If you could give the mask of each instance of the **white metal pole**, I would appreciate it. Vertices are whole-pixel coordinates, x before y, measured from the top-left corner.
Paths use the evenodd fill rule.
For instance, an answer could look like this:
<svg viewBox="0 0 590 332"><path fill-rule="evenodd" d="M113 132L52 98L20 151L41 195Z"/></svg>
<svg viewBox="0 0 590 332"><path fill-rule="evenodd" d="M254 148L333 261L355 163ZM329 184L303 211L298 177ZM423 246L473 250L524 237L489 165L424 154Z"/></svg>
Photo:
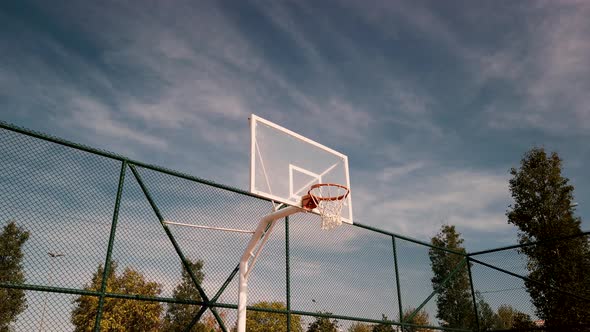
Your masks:
<svg viewBox="0 0 590 332"><path fill-rule="evenodd" d="M248 279L250 272L248 268L248 263L251 257L255 260L260 253L266 241L263 239L269 236L273 228L269 228L266 232L267 225L279 219L304 210L298 207L291 206L287 208L276 211L262 218L252 236L241 258L239 265L239 282L238 305L238 311L237 332L246 332L246 314L248 290ZM261 247L255 253L254 251L257 245L262 239Z"/></svg>
<svg viewBox="0 0 590 332"><path fill-rule="evenodd" d="M238 313L237 332L246 332L246 311L248 292L248 280L246 274L248 267L248 262L246 261L244 262L240 262L239 267L239 283L238 306Z"/></svg>

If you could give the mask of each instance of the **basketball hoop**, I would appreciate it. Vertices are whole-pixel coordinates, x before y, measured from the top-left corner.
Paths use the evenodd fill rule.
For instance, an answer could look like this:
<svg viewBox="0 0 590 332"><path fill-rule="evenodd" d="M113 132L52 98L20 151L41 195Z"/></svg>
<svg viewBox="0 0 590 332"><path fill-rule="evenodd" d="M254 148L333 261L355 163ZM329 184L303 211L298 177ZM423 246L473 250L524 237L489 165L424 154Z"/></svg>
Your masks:
<svg viewBox="0 0 590 332"><path fill-rule="evenodd" d="M342 224L341 212L346 198L349 195L350 191L346 186L337 184L325 183L311 185L307 195L303 198L303 207L310 210L317 208L322 221L321 229L331 229Z"/></svg>

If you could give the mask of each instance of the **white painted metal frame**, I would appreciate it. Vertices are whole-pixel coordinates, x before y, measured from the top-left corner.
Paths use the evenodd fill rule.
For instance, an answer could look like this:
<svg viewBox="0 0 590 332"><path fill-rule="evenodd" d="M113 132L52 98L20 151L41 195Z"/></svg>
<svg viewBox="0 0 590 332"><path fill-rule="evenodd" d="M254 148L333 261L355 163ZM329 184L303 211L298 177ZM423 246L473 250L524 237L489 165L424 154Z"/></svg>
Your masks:
<svg viewBox="0 0 590 332"><path fill-rule="evenodd" d="M250 180L250 191L255 194L265 197L281 204L275 207L280 207L284 204L294 206L301 207L301 202L298 202L295 206L293 201L290 201L282 197L274 195L269 188L269 193L260 191L256 189L256 176L255 172L256 162L256 158L258 155L265 177L266 173L262 159L258 152L256 141L256 123L261 123L284 133L339 157L344 161L346 181L345 185L350 186L350 182L348 162L348 157L345 155L288 129L253 114L250 118L251 141ZM352 203L352 199L350 194L344 203L348 211L348 218L342 218L345 223L353 224ZM338 164L336 164L319 174L319 178L323 176L333 169ZM269 184L268 178L265 178L267 184ZM316 209L310 212L318 213ZM305 172L316 174L307 170ZM292 181L292 176L289 180Z"/></svg>
<svg viewBox="0 0 590 332"><path fill-rule="evenodd" d="M246 326L247 300L248 294L248 278L255 264L257 259L274 228L275 223L280 219L298 212L306 211L296 206L289 206L289 207L276 211L262 218L252 236L241 258L239 265L239 282L238 309L237 332L246 332Z"/></svg>
<svg viewBox="0 0 590 332"><path fill-rule="evenodd" d="M257 122L261 123L285 133L339 157L344 161L346 180L346 185L350 184L348 164L348 160L347 156L280 126L252 114L250 119L251 131L251 163L250 184L251 192L281 203L279 206L288 205L291 206L279 210L275 203L275 211L260 220L240 260L239 267L239 282L238 309L237 332L246 332L246 321L248 290L248 278L259 256L270 236L277 221L295 213L308 211L300 207L300 201L298 207L294 202L272 194L270 186L262 158L260 158L261 164L267 185L269 186L269 193L257 191L255 174L256 158L261 156L259 156L255 133ZM317 180L321 182L322 177L336 167L339 163L336 163L320 174L318 174L297 166L289 164L289 191L291 196L297 195L306 188L301 188L293 192L293 170L317 178L309 182L309 186ZM344 222L352 223L352 209L351 204L347 204L349 213L350 220L343 219ZM345 202L351 202L350 197L349 199Z"/></svg>
<svg viewBox="0 0 590 332"><path fill-rule="evenodd" d="M316 181L322 184L321 175L307 170L303 168L290 164L289 165L289 184L290 198L300 199L302 195L299 194L307 190L308 190L311 185ZM299 172L314 178L316 178L302 187L294 191L293 176L294 171Z"/></svg>
<svg viewBox="0 0 590 332"><path fill-rule="evenodd" d="M173 225L183 226L187 227L203 229L214 230L233 232L242 233L254 233L254 231L248 230L237 229L229 228L217 227L200 225L181 223L179 222L165 221L162 223Z"/></svg>

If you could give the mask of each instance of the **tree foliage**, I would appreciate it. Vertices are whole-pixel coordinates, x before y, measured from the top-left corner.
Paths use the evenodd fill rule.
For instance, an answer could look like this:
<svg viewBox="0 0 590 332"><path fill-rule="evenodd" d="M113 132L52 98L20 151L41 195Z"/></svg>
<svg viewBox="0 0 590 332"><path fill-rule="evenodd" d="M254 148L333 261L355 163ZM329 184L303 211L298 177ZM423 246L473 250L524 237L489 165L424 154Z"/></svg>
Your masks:
<svg viewBox="0 0 590 332"><path fill-rule="evenodd" d="M372 326L369 324L367 324L359 322L355 322L349 327L348 332L372 332Z"/></svg>
<svg viewBox="0 0 590 332"><path fill-rule="evenodd" d="M488 331L493 329L497 329L496 325L498 322L498 316L491 307L485 300L483 296L480 292L476 292L476 300L478 313L479 327L480 331Z"/></svg>
<svg viewBox="0 0 590 332"><path fill-rule="evenodd" d="M425 310L421 310L411 319L409 319L411 314L415 311L415 308L409 308L404 311L403 318L404 323L408 323L412 324L425 326L427 325L431 325L429 318L429 314ZM411 326L407 326L403 328L403 332L432 332L432 329L415 327Z"/></svg>
<svg viewBox="0 0 590 332"><path fill-rule="evenodd" d="M246 332L287 332L287 315L285 314L264 312L259 311L247 310L246 327ZM253 304L253 306L266 309L281 310L287 310L286 305L281 302L260 302ZM291 315L290 331L297 332L304 332L301 323L301 316L297 315ZM236 331L238 327L234 327L233 331Z"/></svg>
<svg viewBox="0 0 590 332"><path fill-rule="evenodd" d="M385 323L380 323L378 324L373 326L372 332L394 332L394 329L392 325ZM388 321L388 317L384 314L382 314L382 321Z"/></svg>
<svg viewBox="0 0 590 332"><path fill-rule="evenodd" d="M509 305L504 304L498 307L496 317L496 321L493 328L497 330L518 329L524 329L534 327L534 324L530 316L515 309Z"/></svg>
<svg viewBox="0 0 590 332"><path fill-rule="evenodd" d="M337 320L332 319L325 317L320 316L316 316L315 321L309 324L307 332L338 332L339 325ZM318 312L321 314L325 314L329 315L332 313L324 312L326 313Z"/></svg>
<svg viewBox="0 0 590 332"><path fill-rule="evenodd" d="M507 329L511 329L513 325L514 318L518 311L513 308L509 305L504 304L498 307L497 312L495 328L500 330Z"/></svg>
<svg viewBox="0 0 590 332"><path fill-rule="evenodd" d="M508 222L518 227L519 244L529 244L536 241L545 241L553 238L576 235L581 233L579 217L575 217L572 205L574 187L569 184L569 179L561 175L562 161L556 153L547 154L543 148L533 148L525 154L518 169L512 168L510 172L512 176L509 182L510 191L514 201L507 212ZM520 251L528 256L528 277L543 284L525 281L525 285L531 297L538 316L543 319L548 327L590 323L590 303L555 290L557 288L573 293L590 297L590 252L587 237L577 237L565 240L552 242L547 244L522 247Z"/></svg>
<svg viewBox="0 0 590 332"><path fill-rule="evenodd" d="M517 330L526 330L531 328L535 328L536 326L533 321L529 315L521 312L516 312L516 314L514 315L511 328Z"/></svg>
<svg viewBox="0 0 590 332"><path fill-rule="evenodd" d="M21 284L25 282L25 277L22 263L24 256L22 247L29 237L30 233L17 226L14 221L10 221L4 227L0 236L0 283L13 284ZM0 331L5 331L9 330L9 325L16 320L18 315L24 311L27 307L25 293L23 289L18 289L0 288Z"/></svg>
<svg viewBox="0 0 590 332"><path fill-rule="evenodd" d="M183 331L191 322L200 309L200 306L180 303L169 303L163 321L162 331ZM179 300L188 300L201 301L202 298L190 275L183 265L181 265L182 271L181 281L176 287L173 292L173 298ZM195 262L187 261L198 283L201 284L205 275L202 271L203 265L202 259ZM200 332L205 331L205 326L201 323L195 323L191 329L194 332Z"/></svg>
<svg viewBox="0 0 590 332"><path fill-rule="evenodd" d="M100 325L100 331L157 331L160 326L160 319L163 309L161 303L144 301L113 298L105 298ZM117 263L113 261L107 277L106 291L110 293L142 295L147 296L158 296L161 291L161 285L155 282L150 282L139 272L129 267L125 269L121 275L116 275ZM93 331L98 306L99 298L95 296L80 296L73 301L75 307L72 313L71 320L75 327L75 331ZM94 274L90 284L85 286L84 290L100 291L104 268L100 265Z"/></svg>
<svg viewBox="0 0 590 332"><path fill-rule="evenodd" d="M447 277L461 262L465 258L460 254L454 254L439 249L431 248L429 252L433 274L431 281L434 289L439 289L436 301L437 307L437 313L436 317L441 321L441 325L445 327L460 328L471 328L474 324L474 314L471 296L469 278L467 267L456 272L454 276L444 284L442 283ZM462 246L463 240L453 225L443 225L440 232L430 240L434 246L450 249L460 253L465 253L464 247Z"/></svg>
<svg viewBox="0 0 590 332"><path fill-rule="evenodd" d="M223 332L217 321L215 317L210 312L205 314L204 314L200 324L196 331L203 332ZM217 308L217 311L222 321L225 321L227 317L227 313L223 309Z"/></svg>

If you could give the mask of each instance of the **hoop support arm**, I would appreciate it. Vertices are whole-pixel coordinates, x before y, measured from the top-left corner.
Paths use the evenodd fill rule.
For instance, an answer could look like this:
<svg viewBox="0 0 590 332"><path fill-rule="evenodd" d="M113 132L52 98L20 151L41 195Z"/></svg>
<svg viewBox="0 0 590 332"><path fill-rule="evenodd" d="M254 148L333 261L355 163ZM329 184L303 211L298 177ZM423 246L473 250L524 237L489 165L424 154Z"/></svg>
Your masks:
<svg viewBox="0 0 590 332"><path fill-rule="evenodd" d="M250 240L241 258L239 265L239 283L238 306L238 311L237 332L246 332L246 313L248 290L248 277L256 261L273 229L274 224L277 220L288 216L298 212L306 211L298 207L291 206L274 212L265 216L261 219ZM249 261L252 257L252 264L249 269ZM260 244L255 252L256 247L260 242ZM269 223L271 224L269 228Z"/></svg>
<svg viewBox="0 0 590 332"><path fill-rule="evenodd" d="M258 258L263 248L270 237L275 226L278 220L278 219L270 222L270 225L262 237L261 241L256 251L252 257L252 259L249 263L248 270L246 273L246 278L248 278L250 273L253 269Z"/></svg>
<svg viewBox="0 0 590 332"><path fill-rule="evenodd" d="M163 223L168 224L182 226L196 228L214 230L233 232L242 233L254 233L254 231L238 229L227 228L210 226L199 225L182 223L178 222L167 221L163 221Z"/></svg>

